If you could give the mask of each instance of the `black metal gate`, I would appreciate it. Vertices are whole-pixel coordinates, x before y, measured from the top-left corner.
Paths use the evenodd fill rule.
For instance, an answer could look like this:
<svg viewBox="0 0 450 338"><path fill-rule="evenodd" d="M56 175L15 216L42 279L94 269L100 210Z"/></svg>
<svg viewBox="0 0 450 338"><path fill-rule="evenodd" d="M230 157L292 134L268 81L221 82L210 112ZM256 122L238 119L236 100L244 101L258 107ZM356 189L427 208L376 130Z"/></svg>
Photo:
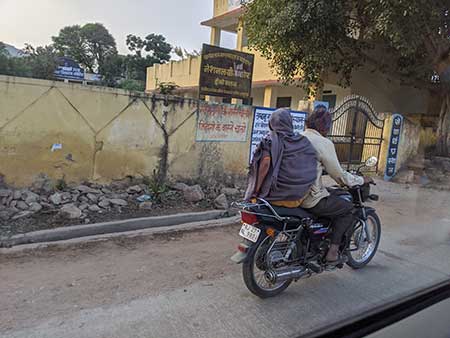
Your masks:
<svg viewBox="0 0 450 338"><path fill-rule="evenodd" d="M384 119L380 118L375 111L367 98L359 96L353 95L345 98L343 102L332 111L333 122L329 137L335 145L336 151L340 162L347 170L354 169L361 165L371 156L375 156L379 159L383 137ZM378 171L378 166L374 169Z"/></svg>

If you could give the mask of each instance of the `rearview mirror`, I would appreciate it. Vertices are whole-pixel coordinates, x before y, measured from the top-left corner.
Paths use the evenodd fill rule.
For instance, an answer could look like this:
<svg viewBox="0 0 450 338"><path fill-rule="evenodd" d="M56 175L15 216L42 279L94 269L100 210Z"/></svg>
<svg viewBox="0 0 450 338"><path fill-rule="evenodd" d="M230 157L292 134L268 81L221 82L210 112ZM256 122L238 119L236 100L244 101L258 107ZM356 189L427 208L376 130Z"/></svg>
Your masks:
<svg viewBox="0 0 450 338"><path fill-rule="evenodd" d="M377 157L373 156L367 159L365 163L366 167L373 167L377 165L378 161Z"/></svg>

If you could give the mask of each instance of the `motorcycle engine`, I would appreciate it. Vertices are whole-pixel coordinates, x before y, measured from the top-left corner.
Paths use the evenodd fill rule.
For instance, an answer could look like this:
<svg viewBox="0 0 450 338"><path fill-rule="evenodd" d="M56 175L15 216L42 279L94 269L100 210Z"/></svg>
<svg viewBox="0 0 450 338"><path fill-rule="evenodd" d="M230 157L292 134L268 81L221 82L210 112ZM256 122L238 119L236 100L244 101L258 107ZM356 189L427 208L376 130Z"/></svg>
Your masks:
<svg viewBox="0 0 450 338"><path fill-rule="evenodd" d="M283 262L284 258L283 254L281 251L277 250L272 250L268 255L268 261L270 265L271 266L275 266L280 263Z"/></svg>
<svg viewBox="0 0 450 338"><path fill-rule="evenodd" d="M330 231L329 227L321 223L317 222L310 225L309 230L310 246L310 250L313 254L318 254L323 255L328 251L329 245L329 239L327 239Z"/></svg>

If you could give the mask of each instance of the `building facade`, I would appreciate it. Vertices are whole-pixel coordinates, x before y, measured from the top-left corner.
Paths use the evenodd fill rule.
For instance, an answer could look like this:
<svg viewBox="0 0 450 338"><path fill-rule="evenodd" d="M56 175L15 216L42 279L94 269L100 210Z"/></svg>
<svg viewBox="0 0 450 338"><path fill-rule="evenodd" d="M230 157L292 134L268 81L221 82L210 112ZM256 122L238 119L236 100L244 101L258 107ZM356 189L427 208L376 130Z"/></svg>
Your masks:
<svg viewBox="0 0 450 338"><path fill-rule="evenodd" d="M282 107L289 107L293 109L302 109L306 94L302 88L295 86L286 86L279 82L267 59L263 58L258 52L252 51L248 48L245 30L245 25L242 19L243 11L240 0L214 0L214 6L213 17L201 23L201 25L211 27L210 44L220 46L222 32L233 33L236 37L236 50L255 54L255 58L251 102L243 102L258 106L275 108ZM427 94L413 88L403 87L398 83L368 69L354 72L353 76L352 85L346 88L340 87L332 73L327 77L322 93L316 100L329 102L331 109L345 97L354 94L367 97L378 112L417 114L425 113L427 109ZM157 64L148 68L147 75L146 92L153 92L161 82L172 82L179 86L178 94L187 97L198 98L198 88L201 57L197 56L178 61L171 61L165 64ZM323 52L328 52L325 47Z"/></svg>

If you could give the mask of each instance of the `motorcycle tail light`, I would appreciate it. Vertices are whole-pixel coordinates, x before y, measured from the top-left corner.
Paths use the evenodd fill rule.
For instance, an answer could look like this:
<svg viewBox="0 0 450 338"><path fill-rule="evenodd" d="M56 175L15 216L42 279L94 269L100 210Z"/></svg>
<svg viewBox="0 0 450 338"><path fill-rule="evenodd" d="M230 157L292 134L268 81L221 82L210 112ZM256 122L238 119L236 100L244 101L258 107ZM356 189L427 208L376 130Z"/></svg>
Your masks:
<svg viewBox="0 0 450 338"><path fill-rule="evenodd" d="M256 215L249 213L241 211L241 221L244 223L250 224L250 225L258 223L258 219Z"/></svg>
<svg viewBox="0 0 450 338"><path fill-rule="evenodd" d="M248 248L245 246L241 244L238 245L238 250L243 253L247 253L246 252Z"/></svg>

